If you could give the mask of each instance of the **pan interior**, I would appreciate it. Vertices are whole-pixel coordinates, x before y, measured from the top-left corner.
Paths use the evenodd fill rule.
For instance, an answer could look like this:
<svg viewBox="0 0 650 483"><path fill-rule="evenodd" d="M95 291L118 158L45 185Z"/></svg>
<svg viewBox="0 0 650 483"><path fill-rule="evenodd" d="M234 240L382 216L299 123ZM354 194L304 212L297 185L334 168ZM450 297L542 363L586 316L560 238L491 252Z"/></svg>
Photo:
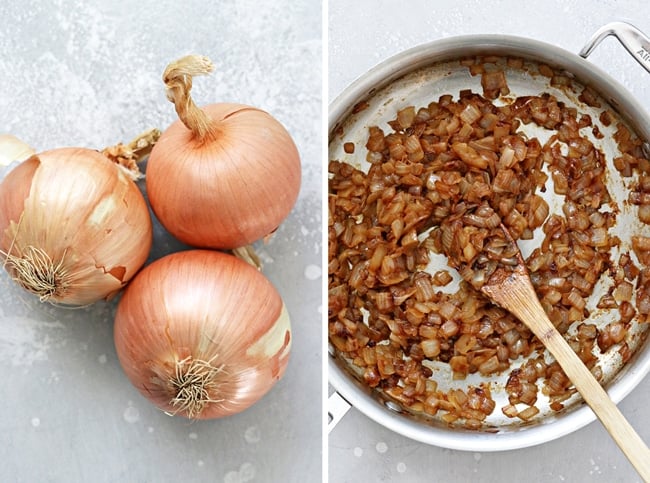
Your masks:
<svg viewBox="0 0 650 483"><path fill-rule="evenodd" d="M370 90L350 104L345 116L337 120L330 133L329 159L344 162L364 171L368 169L365 146L370 126L378 126L386 132L392 131L388 123L395 119L398 111L408 106L425 107L443 95L450 94L457 100L461 91L469 89L476 93L482 93L481 76L471 74L466 59L437 62L417 68L381 87ZM607 187L616 203L617 222L609 233L619 237L622 243L612 251L612 260L618 260L619 252L631 252L631 235L650 236L650 228L639 221L635 206L628 202L631 181L621 177L612 161L619 153L617 143L612 139L618 123L623 123L633 130L628 122L616 113L609 96L596 95L600 107L592 107L578 99L585 88L572 74L554 68L554 75L569 79L568 85L558 85L557 80L540 73L540 68L546 75L548 66L529 59L514 64L505 57L485 57L483 62L487 69L499 69L505 72L510 93L494 101L496 105L514 102L515 97L532 96L548 93L567 105L576 107L579 113L588 114L603 136L595 137L590 128L581 131L604 155L607 162ZM447 363L431 361L426 364L433 373L432 377L442 389L466 388L489 382L496 408L485 420L478 433L492 434L516 431L557 421L584 405L577 393L563 403L564 409L559 412L551 409L548 399L540 392L535 406L541 411L528 421L505 416L500 409L509 403L505 387L510 370L492 377L483 376L478 373L470 374L463 380L455 380ZM649 324L635 318L632 322L626 341L634 355L625 365L615 348L598 354L604 385L612 385L624 377L638 362L641 352L648 352L644 345ZM356 391L363 393L403 415L409 412L379 390L369 390L362 381L362 371L330 345L330 354L340 371L355 378ZM613 282L608 276L602 276L587 304L590 315L584 322L591 323L599 327L617 319L619 315L616 309L600 309L596 307L601 296L609 290ZM461 423L447 423L438 417L419 414L406 415L416 423L446 431L450 430L465 431ZM447 270L454 278L453 282L440 290L457 291L460 276L446 265L446 257L433 254L427 270L432 273L442 269ZM552 213L561 213L565 197L554 194L550 176L546 191L538 194L544 197ZM537 137L543 146L554 132L531 124L519 127L528 138ZM534 238L519 243L525 259L541 242L545 235L539 228L534 231ZM598 121L602 111L614 112L616 119L607 126ZM523 364L526 360L521 358L511 363L510 371ZM346 151L346 143L353 143L355 147L353 154ZM647 355L643 354L645 367L640 370L647 372ZM573 326L568 333L576 333Z"/></svg>

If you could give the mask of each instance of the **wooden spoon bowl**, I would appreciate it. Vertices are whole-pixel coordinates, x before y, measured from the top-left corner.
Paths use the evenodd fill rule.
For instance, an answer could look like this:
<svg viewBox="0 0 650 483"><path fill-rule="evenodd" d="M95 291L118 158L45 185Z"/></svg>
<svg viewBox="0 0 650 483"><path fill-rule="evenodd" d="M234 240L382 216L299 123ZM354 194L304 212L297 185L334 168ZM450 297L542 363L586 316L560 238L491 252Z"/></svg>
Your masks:
<svg viewBox="0 0 650 483"><path fill-rule="evenodd" d="M529 273L522 256L513 238L505 226L501 225L506 237L516 250L517 264L497 267L487 280L477 288L495 303L510 312L529 328L544 345L562 368L567 376L643 479L650 483L650 450L625 418L600 384L548 318L538 298L530 279Z"/></svg>

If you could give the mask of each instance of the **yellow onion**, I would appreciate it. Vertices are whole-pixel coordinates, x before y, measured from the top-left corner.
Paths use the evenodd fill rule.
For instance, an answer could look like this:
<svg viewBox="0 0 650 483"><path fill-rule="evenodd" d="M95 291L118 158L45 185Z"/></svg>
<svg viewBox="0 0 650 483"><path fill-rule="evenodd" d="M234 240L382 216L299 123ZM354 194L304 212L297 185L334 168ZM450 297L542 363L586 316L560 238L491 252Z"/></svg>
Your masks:
<svg viewBox="0 0 650 483"><path fill-rule="evenodd" d="M151 153L146 170L147 193L154 213L169 232L183 242L198 247L230 249L247 245L272 233L288 215L296 201L300 187L301 166L298 151L290 135L280 122L265 111L247 105L227 103L212 104L199 109L189 95L193 75L206 74L212 70L212 63L206 57L188 56L168 65L163 77L168 89L168 96L175 106L180 119L171 125L163 134Z"/></svg>
<svg viewBox="0 0 650 483"><path fill-rule="evenodd" d="M291 343L290 321L282 299L268 279L249 264L229 254L207 250L189 250L168 255L145 267L126 288L119 303L115 319L114 336L118 358L127 376L135 387L156 406L168 413L195 419L217 418L240 412L258 401L284 374L288 361Z"/></svg>
<svg viewBox="0 0 650 483"><path fill-rule="evenodd" d="M109 297L121 289L143 265L149 253L152 241L152 223L145 200L137 186L124 171L98 151L84 148L60 148L33 155L11 170L0 184L0 249L4 267L15 281L27 290L39 296L42 301L68 305L85 305Z"/></svg>

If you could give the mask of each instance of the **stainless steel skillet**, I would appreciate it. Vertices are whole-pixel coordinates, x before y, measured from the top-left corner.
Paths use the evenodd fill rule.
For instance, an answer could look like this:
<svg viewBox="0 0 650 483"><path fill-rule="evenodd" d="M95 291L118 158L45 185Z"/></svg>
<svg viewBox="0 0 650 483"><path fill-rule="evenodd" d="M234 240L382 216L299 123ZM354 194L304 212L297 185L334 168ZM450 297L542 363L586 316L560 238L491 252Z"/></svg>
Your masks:
<svg viewBox="0 0 650 483"><path fill-rule="evenodd" d="M365 155L362 148L348 155L343 146L348 141L361 148L367 139L369 125L383 125L394 117L398 110L409 105L422 106L444 94L457 95L460 90L469 88L481 93L480 76L471 76L462 60L478 56L497 58L516 57L524 60L524 68L505 67L509 87L513 96L537 95L547 91L597 120L601 109L610 109L642 139L650 139L650 117L620 85L599 69L580 57L551 45L527 39L496 35L483 35L452 38L434 42L406 51L377 66L349 87L330 107L330 134L329 157L363 168ZM559 437L583 426L595 418L577 397L559 414L544 406L537 418L525 423L505 417L497 409L484 430L470 431L404 411L401 406L380 392L369 389L354 376L355 370L331 346L329 365L330 382L337 391L330 400L331 422L336 423L349 403L384 426L415 440L450 448L477 451L491 451L526 447ZM611 397L618 402L639 383L650 369L650 348L645 341L646 324L636 323L628 344L635 348L635 356L624 365L614 357L605 357L601 362ZM627 24L616 23L606 26L597 32L580 55L587 56L598 41L608 34L614 34L645 68L650 71L650 44L643 34ZM631 212L621 214L616 229L624 243L631 233L648 234L648 229ZM612 130L602 126L603 140L593 140L610 160L616 153L617 147L611 139ZM550 66L558 75L568 78L575 88L569 89L552 85L550 78L540 73L540 66ZM601 99L602 108L591 108L577 98L585 85ZM609 187L617 200L627 199L627 186L612 175L613 184ZM435 375L439 383L453 385L450 377L440 370ZM560 209L562 200L551 197L547 200L554 211ZM522 249L530 251L540 239L535 239ZM602 319L609 315L593 312L592 317ZM505 382L494 380L494 387L502 387ZM534 132L530 135L545 136L543 132Z"/></svg>

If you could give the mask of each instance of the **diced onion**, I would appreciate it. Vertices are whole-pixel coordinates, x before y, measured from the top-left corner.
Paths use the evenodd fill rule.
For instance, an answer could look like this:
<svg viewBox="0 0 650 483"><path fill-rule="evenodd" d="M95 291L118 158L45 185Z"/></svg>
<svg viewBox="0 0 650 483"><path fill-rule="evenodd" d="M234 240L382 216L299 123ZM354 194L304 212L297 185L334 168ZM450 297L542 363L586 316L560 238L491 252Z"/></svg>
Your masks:
<svg viewBox="0 0 650 483"><path fill-rule="evenodd" d="M425 105L400 108L386 133L376 126L369 129L366 147L374 157L367 173L335 160L330 161L329 277L330 287L329 335L335 347L361 367L368 385L378 387L408 410L434 415L447 423L477 429L496 406L486 384L445 391L435 384L435 374L425 362L425 358L450 371L454 379L462 380L474 372L488 382L491 375L507 373L508 404L500 410L509 417L530 421L539 414L535 405L540 391L549 396L552 409L560 410L575 390L557 363L545 361L540 341L510 314L492 304L476 288L487 282L496 268L514 267L519 261L502 236L502 223L516 240L542 240L526 260L535 289L548 316L586 365L598 374L595 353L613 348L628 359L632 352L626 342L629 323L639 314L650 315L650 238L637 233L631 237L631 252L614 261L611 248L622 244L611 231L619 213L607 188L606 166L611 162L632 187L629 202L637 207L640 221L650 224L650 174L650 162L642 156L641 141L623 124L616 125L614 137L620 152L611 160L582 133L589 127L597 138L598 127L591 117L548 93L495 103L491 100L509 93L505 73L494 66L468 59L465 64L473 75L481 75L482 95L463 89L456 98L448 93ZM598 308L619 313L620 320L597 326L589 322L591 305L587 303L604 275L614 274L616 287L600 297ZM431 254L446 254L450 269L456 269L462 280L455 293L448 293L452 276L446 271L427 273ZM561 87L573 81L548 66L540 66L540 72ZM532 124L549 133L547 142L521 132L523 124ZM552 211L542 192L551 190L565 201L561 210ZM367 348L380 349L373 358L364 358L360 352ZM615 117L605 112L596 122L613 124ZM599 101L587 90L582 95L590 104ZM515 369L512 362L521 357L528 358ZM366 322L360 314L360 306L369 312Z"/></svg>

